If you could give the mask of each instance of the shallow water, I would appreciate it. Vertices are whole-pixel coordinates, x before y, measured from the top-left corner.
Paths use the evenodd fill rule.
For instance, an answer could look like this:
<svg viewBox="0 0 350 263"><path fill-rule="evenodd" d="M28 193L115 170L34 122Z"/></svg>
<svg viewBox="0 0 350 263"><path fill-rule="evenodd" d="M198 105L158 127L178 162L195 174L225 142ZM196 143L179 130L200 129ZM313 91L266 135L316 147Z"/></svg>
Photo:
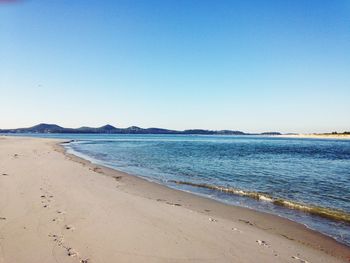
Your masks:
<svg viewBox="0 0 350 263"><path fill-rule="evenodd" d="M227 203L251 208L283 216L304 224L311 228L329 235L350 246L350 140L318 139L299 139L246 136L146 135L49 135L53 137L67 138L77 140L65 146L72 152L80 156L119 170L144 177L150 180L159 182L175 188L207 196Z"/></svg>

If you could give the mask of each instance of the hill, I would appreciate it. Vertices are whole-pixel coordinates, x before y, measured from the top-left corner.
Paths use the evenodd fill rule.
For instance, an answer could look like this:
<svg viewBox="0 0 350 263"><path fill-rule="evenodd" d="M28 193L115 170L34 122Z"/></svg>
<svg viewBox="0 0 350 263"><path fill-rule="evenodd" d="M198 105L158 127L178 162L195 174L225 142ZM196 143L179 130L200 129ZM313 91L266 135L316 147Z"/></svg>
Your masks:
<svg viewBox="0 0 350 263"><path fill-rule="evenodd" d="M132 126L127 128L117 128L113 126L108 124L100 127L88 127L84 126L79 128L65 128L55 124L50 124L42 123L28 128L6 129L0 129L0 133L58 133L91 134L186 134L209 135L259 135L261 134L251 134L245 133L241 131L225 130L215 130L195 129L191 129L182 131L172 130L160 128L141 128L136 126ZM281 135L277 132L269 132L267 133L262 133L261 135Z"/></svg>

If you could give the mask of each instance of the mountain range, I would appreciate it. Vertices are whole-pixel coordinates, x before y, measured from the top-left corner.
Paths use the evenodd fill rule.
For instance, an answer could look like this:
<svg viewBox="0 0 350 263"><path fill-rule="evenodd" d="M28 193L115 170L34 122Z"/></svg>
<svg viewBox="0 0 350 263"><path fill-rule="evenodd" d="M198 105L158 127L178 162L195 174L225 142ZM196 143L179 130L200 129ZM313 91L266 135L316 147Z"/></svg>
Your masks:
<svg viewBox="0 0 350 263"><path fill-rule="evenodd" d="M0 133L58 133L93 134L188 134L211 135L279 135L282 133L276 132L268 132L256 134L249 133L245 133L241 131L225 130L214 130L196 129L192 129L181 131L167 129L157 128L141 128L136 126L132 126L127 128L118 128L108 124L101 127L85 127L85 126L78 128L65 128L55 124L50 124L42 123L28 128L6 129L0 129Z"/></svg>

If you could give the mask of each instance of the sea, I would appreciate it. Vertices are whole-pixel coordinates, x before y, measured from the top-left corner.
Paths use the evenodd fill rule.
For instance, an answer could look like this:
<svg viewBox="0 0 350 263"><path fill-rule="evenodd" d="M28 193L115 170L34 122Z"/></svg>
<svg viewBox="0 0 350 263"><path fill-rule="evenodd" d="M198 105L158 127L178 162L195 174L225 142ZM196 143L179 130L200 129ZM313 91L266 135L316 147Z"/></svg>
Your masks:
<svg viewBox="0 0 350 263"><path fill-rule="evenodd" d="M350 246L350 140L334 139L296 138L285 138L269 136L159 135L73 134L30 134L29 136L60 138L73 141L63 144L67 151L92 162L134 175L173 188L214 199L227 204L244 207L273 214L290 219L332 237L340 242Z"/></svg>

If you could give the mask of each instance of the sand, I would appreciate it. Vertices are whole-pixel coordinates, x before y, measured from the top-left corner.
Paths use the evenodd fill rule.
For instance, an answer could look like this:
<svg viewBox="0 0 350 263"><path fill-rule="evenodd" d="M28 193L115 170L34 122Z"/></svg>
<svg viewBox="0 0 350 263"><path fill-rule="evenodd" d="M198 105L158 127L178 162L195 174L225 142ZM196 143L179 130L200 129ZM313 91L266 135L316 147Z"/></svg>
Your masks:
<svg viewBox="0 0 350 263"><path fill-rule="evenodd" d="M71 155L65 155L57 140L13 137L0 137L0 263L101 262L286 262L294 263L307 262L350 262L350 248L299 224L279 217L242 208L227 205L146 181L137 177L95 165Z"/></svg>

